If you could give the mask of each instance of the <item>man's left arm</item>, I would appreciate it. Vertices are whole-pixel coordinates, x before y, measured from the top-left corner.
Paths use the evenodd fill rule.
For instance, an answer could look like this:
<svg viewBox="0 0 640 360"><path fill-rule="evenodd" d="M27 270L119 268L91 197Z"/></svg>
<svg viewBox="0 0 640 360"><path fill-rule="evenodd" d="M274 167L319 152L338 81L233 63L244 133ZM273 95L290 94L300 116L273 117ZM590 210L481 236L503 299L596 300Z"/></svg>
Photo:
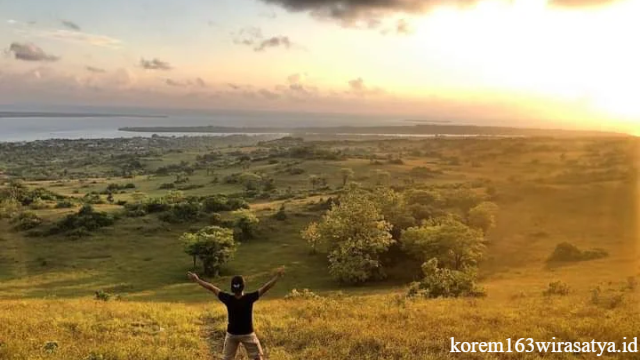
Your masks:
<svg viewBox="0 0 640 360"><path fill-rule="evenodd" d="M284 267L280 267L282 268L277 269L276 275L269 281L262 286L258 291L258 295L261 297L263 295L273 287L277 282L284 274Z"/></svg>

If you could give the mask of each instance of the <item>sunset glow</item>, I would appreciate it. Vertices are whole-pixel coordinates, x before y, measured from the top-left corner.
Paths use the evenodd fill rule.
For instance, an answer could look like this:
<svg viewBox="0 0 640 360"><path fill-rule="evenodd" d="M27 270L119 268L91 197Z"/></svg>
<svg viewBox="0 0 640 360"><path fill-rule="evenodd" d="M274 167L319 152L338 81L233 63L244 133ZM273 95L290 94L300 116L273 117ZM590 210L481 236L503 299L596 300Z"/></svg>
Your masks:
<svg viewBox="0 0 640 360"><path fill-rule="evenodd" d="M486 0L462 7L441 5L408 13L405 8L378 11L375 18L362 18L363 9L354 10L354 19L335 19L317 16L312 8L290 13L287 8L257 0L225 1L196 1L183 8L167 0L159 1L152 10L120 0L109 3L62 1L54 5L30 6L35 0L1 4L0 42L6 53L0 60L0 96L5 104L29 102L112 104L208 108L241 108L345 112L382 112L453 118L463 121L490 119L525 125L557 123L564 127L593 127L631 131L640 124L640 51L632 34L640 34L640 1L626 0L607 2L599 6L560 6L556 2L540 0Z"/></svg>

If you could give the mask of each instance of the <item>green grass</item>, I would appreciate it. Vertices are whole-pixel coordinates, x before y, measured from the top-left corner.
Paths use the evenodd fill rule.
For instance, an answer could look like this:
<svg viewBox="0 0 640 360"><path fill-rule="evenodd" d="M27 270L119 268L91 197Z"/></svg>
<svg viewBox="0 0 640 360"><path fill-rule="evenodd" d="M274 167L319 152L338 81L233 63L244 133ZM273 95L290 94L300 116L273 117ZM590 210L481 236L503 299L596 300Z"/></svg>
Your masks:
<svg viewBox="0 0 640 360"><path fill-rule="evenodd" d="M594 141L531 139L523 153L508 150L517 140L486 142L441 142L438 149L442 155L459 157L461 165L450 165L436 156L403 156L405 165L371 165L368 159L351 158L345 161L309 160L297 165L306 171L297 177L275 171L278 166L264 162L252 163L248 170L233 166L215 170L219 177L245 171L262 171L274 177L278 190L290 187L302 198L286 202L289 218L282 223L270 217L284 201L260 200L251 205L262 221L258 238L242 243L234 259L224 267L221 278L207 279L227 289L230 275L245 274L250 290L267 280L272 269L285 264L288 274L256 308L259 333L272 359L490 359L503 357L448 353L448 337L453 336L464 341L501 340L528 336L543 342L551 339L615 341L636 335L638 327L638 294L625 290L622 303L609 310L590 301L590 290L599 285L608 294L617 294L630 277L640 276L638 207L639 197L637 178L632 181L594 181L580 177L573 183L558 183L555 176L569 169L583 169L569 164L573 159L589 170L606 168L596 165L586 149ZM185 273L191 269L191 259L183 253L178 237L184 232L207 225L206 219L194 224L167 224L152 216L131 219L125 218L87 238L73 240L62 236L31 238L13 230L7 220L0 220L0 321L0 328L0 359L42 359L52 356L42 351L45 341L59 341L58 358L84 358L95 350L116 359L194 359L220 352L224 323L222 307L212 304L212 296L187 280ZM320 214L307 211L306 203L329 194L307 197L311 189L309 174L326 175L332 190L341 187L340 168L353 168L356 180L371 186L376 168L391 173L391 185L402 186L416 165L444 171L434 178L416 180L416 185L474 183L495 188L500 209L497 227L489 232L487 256L480 268L481 284L489 295L485 299L410 301L401 300L407 281L393 280L348 288L330 278L324 257L312 254L298 233ZM176 177L142 176L132 179L106 178L64 182L61 187L53 182L32 182L29 186L43 186L61 194L77 196L104 190L109 183L135 183L138 190L154 197L168 193L158 187ZM582 249L603 248L610 254L604 259L551 266L545 261L560 242L569 242ZM241 185L213 184L203 169L190 176L192 182L206 187L184 192L192 196L243 192ZM293 289L308 288L331 299L308 301L278 300ZM556 279L567 283L571 290L568 296L544 297L541 293ZM101 303L89 299L97 289L124 294L124 302ZM150 162L151 167L193 160L197 152L186 152ZM621 142L627 157L623 166L638 169L638 146ZM405 141L375 152L395 154L423 146L419 142ZM50 223L75 209L35 211ZM350 143L349 147L368 148L377 142ZM561 149L534 151L535 146L550 145ZM116 200L130 199L132 191L115 195ZM117 211L118 206L100 205L98 210ZM537 358L541 356L513 354L509 358ZM19 320L26 308L31 309L26 321ZM575 358L569 354L554 354L553 358ZM156 333L158 325L167 331ZM42 329L26 336L31 329Z"/></svg>

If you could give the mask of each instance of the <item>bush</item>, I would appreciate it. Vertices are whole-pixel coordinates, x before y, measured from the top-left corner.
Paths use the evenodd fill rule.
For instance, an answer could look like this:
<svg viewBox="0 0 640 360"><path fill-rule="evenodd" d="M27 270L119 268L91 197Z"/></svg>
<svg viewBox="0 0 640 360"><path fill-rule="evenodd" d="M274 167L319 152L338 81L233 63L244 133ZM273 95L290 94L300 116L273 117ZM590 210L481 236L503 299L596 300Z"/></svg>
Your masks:
<svg viewBox="0 0 640 360"><path fill-rule="evenodd" d="M191 201L186 201L172 205L169 211L161 215L159 218L164 221L172 223L180 223L194 221L199 219L201 214L201 210L202 206L199 202Z"/></svg>
<svg viewBox="0 0 640 360"><path fill-rule="evenodd" d="M176 187L174 183L164 183L159 186L159 189L163 190L170 189L175 189L175 187Z"/></svg>
<svg viewBox="0 0 640 360"><path fill-rule="evenodd" d="M569 294L570 290L569 286L565 283L561 281L550 282L547 289L543 291L543 295L546 296L551 296L555 295L560 296L564 296Z"/></svg>
<svg viewBox="0 0 640 360"><path fill-rule="evenodd" d="M422 269L424 277L421 281L412 283L409 289L407 296L412 297L417 296L429 298L433 298L466 297L464 296L478 297L485 296L484 290L478 288L475 282L477 276L474 270L470 269L458 270L453 270L445 268L439 268L437 259L433 258L422 265Z"/></svg>
<svg viewBox="0 0 640 360"><path fill-rule="evenodd" d="M612 292L606 293L598 286L591 290L591 303L597 306L602 307L608 309L612 309L616 308L623 303L624 299L624 293L620 292Z"/></svg>
<svg viewBox="0 0 640 360"><path fill-rule="evenodd" d="M314 300L322 298L308 289L302 289L302 291L298 291L295 287L292 291L287 294L284 298L286 300Z"/></svg>
<svg viewBox="0 0 640 360"><path fill-rule="evenodd" d="M68 215L55 224L55 225L50 231L51 234L66 233L71 236L84 236L91 232L100 228L113 225L115 221L114 217L104 212L96 212L91 205L84 205L77 213Z"/></svg>
<svg viewBox="0 0 640 360"><path fill-rule="evenodd" d="M62 200L57 202L55 208L58 209L72 208L75 206L74 203L69 200Z"/></svg>
<svg viewBox="0 0 640 360"><path fill-rule="evenodd" d="M42 219L34 213L29 211L26 211L21 213L11 221L14 223L14 228L18 230L29 230L34 228L38 226L42 223Z"/></svg>
<svg viewBox="0 0 640 360"><path fill-rule="evenodd" d="M287 216L284 203L282 204L278 211L274 214L274 218L279 221L285 221L287 218Z"/></svg>
<svg viewBox="0 0 640 360"><path fill-rule="evenodd" d="M576 246L570 243L566 242L562 242L556 246L555 250L547 260L549 262L570 262L585 261L607 257L608 253L602 249L594 249L590 250L582 251Z"/></svg>
<svg viewBox="0 0 640 360"><path fill-rule="evenodd" d="M102 290L99 290L95 292L95 300L101 301L105 301L105 302L110 300L112 296L113 295Z"/></svg>

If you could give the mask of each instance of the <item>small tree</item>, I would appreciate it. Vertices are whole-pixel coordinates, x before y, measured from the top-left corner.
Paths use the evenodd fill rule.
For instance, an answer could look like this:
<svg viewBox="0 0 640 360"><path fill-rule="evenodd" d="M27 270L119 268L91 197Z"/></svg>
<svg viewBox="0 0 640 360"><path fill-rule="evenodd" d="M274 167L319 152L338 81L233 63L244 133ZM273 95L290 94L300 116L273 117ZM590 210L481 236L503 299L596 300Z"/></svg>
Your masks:
<svg viewBox="0 0 640 360"><path fill-rule="evenodd" d="M316 253L318 249L317 248L321 241L321 236L318 231L318 223L312 222L308 227L301 231L301 237L310 245L312 254Z"/></svg>
<svg viewBox="0 0 640 360"><path fill-rule="evenodd" d="M238 210L233 212L236 218L235 223L235 227L234 236L237 241L244 241L255 238L257 226L259 224L259 220L251 211L245 210Z"/></svg>
<svg viewBox="0 0 640 360"><path fill-rule="evenodd" d="M350 168L342 168L340 171L342 178L342 185L343 187L346 186L347 182L355 175L354 171Z"/></svg>
<svg viewBox="0 0 640 360"><path fill-rule="evenodd" d="M482 258L485 247L483 243L484 239L480 231L471 228L451 216L437 221L429 221L425 225L418 227L413 227L403 231L401 236L403 248L418 259L425 260L436 258L440 265L447 268L457 270L463 270L466 268L476 266L480 259Z"/></svg>
<svg viewBox="0 0 640 360"><path fill-rule="evenodd" d="M495 217L499 209L499 208L495 203L491 202L483 202L470 210L468 216L468 222L470 226L474 228L479 229L485 234L491 229L495 227Z"/></svg>
<svg viewBox="0 0 640 360"><path fill-rule="evenodd" d="M184 233L180 238L183 244L184 252L193 257L194 267L196 266L196 258L202 262L204 274L208 276L218 276L220 268L226 263L231 260L237 249L237 245L234 240L232 230L216 226L208 226L194 233Z"/></svg>
<svg viewBox="0 0 640 360"><path fill-rule="evenodd" d="M334 278L342 282L353 284L365 282L372 279L385 277L384 271L380 257L394 242L390 233L391 225L385 221L379 212L375 203L363 192L353 188L353 190L344 195L340 200L339 206L334 204L317 226L314 222L303 232L303 236L316 248L320 245L324 245L328 249L329 271Z"/></svg>

